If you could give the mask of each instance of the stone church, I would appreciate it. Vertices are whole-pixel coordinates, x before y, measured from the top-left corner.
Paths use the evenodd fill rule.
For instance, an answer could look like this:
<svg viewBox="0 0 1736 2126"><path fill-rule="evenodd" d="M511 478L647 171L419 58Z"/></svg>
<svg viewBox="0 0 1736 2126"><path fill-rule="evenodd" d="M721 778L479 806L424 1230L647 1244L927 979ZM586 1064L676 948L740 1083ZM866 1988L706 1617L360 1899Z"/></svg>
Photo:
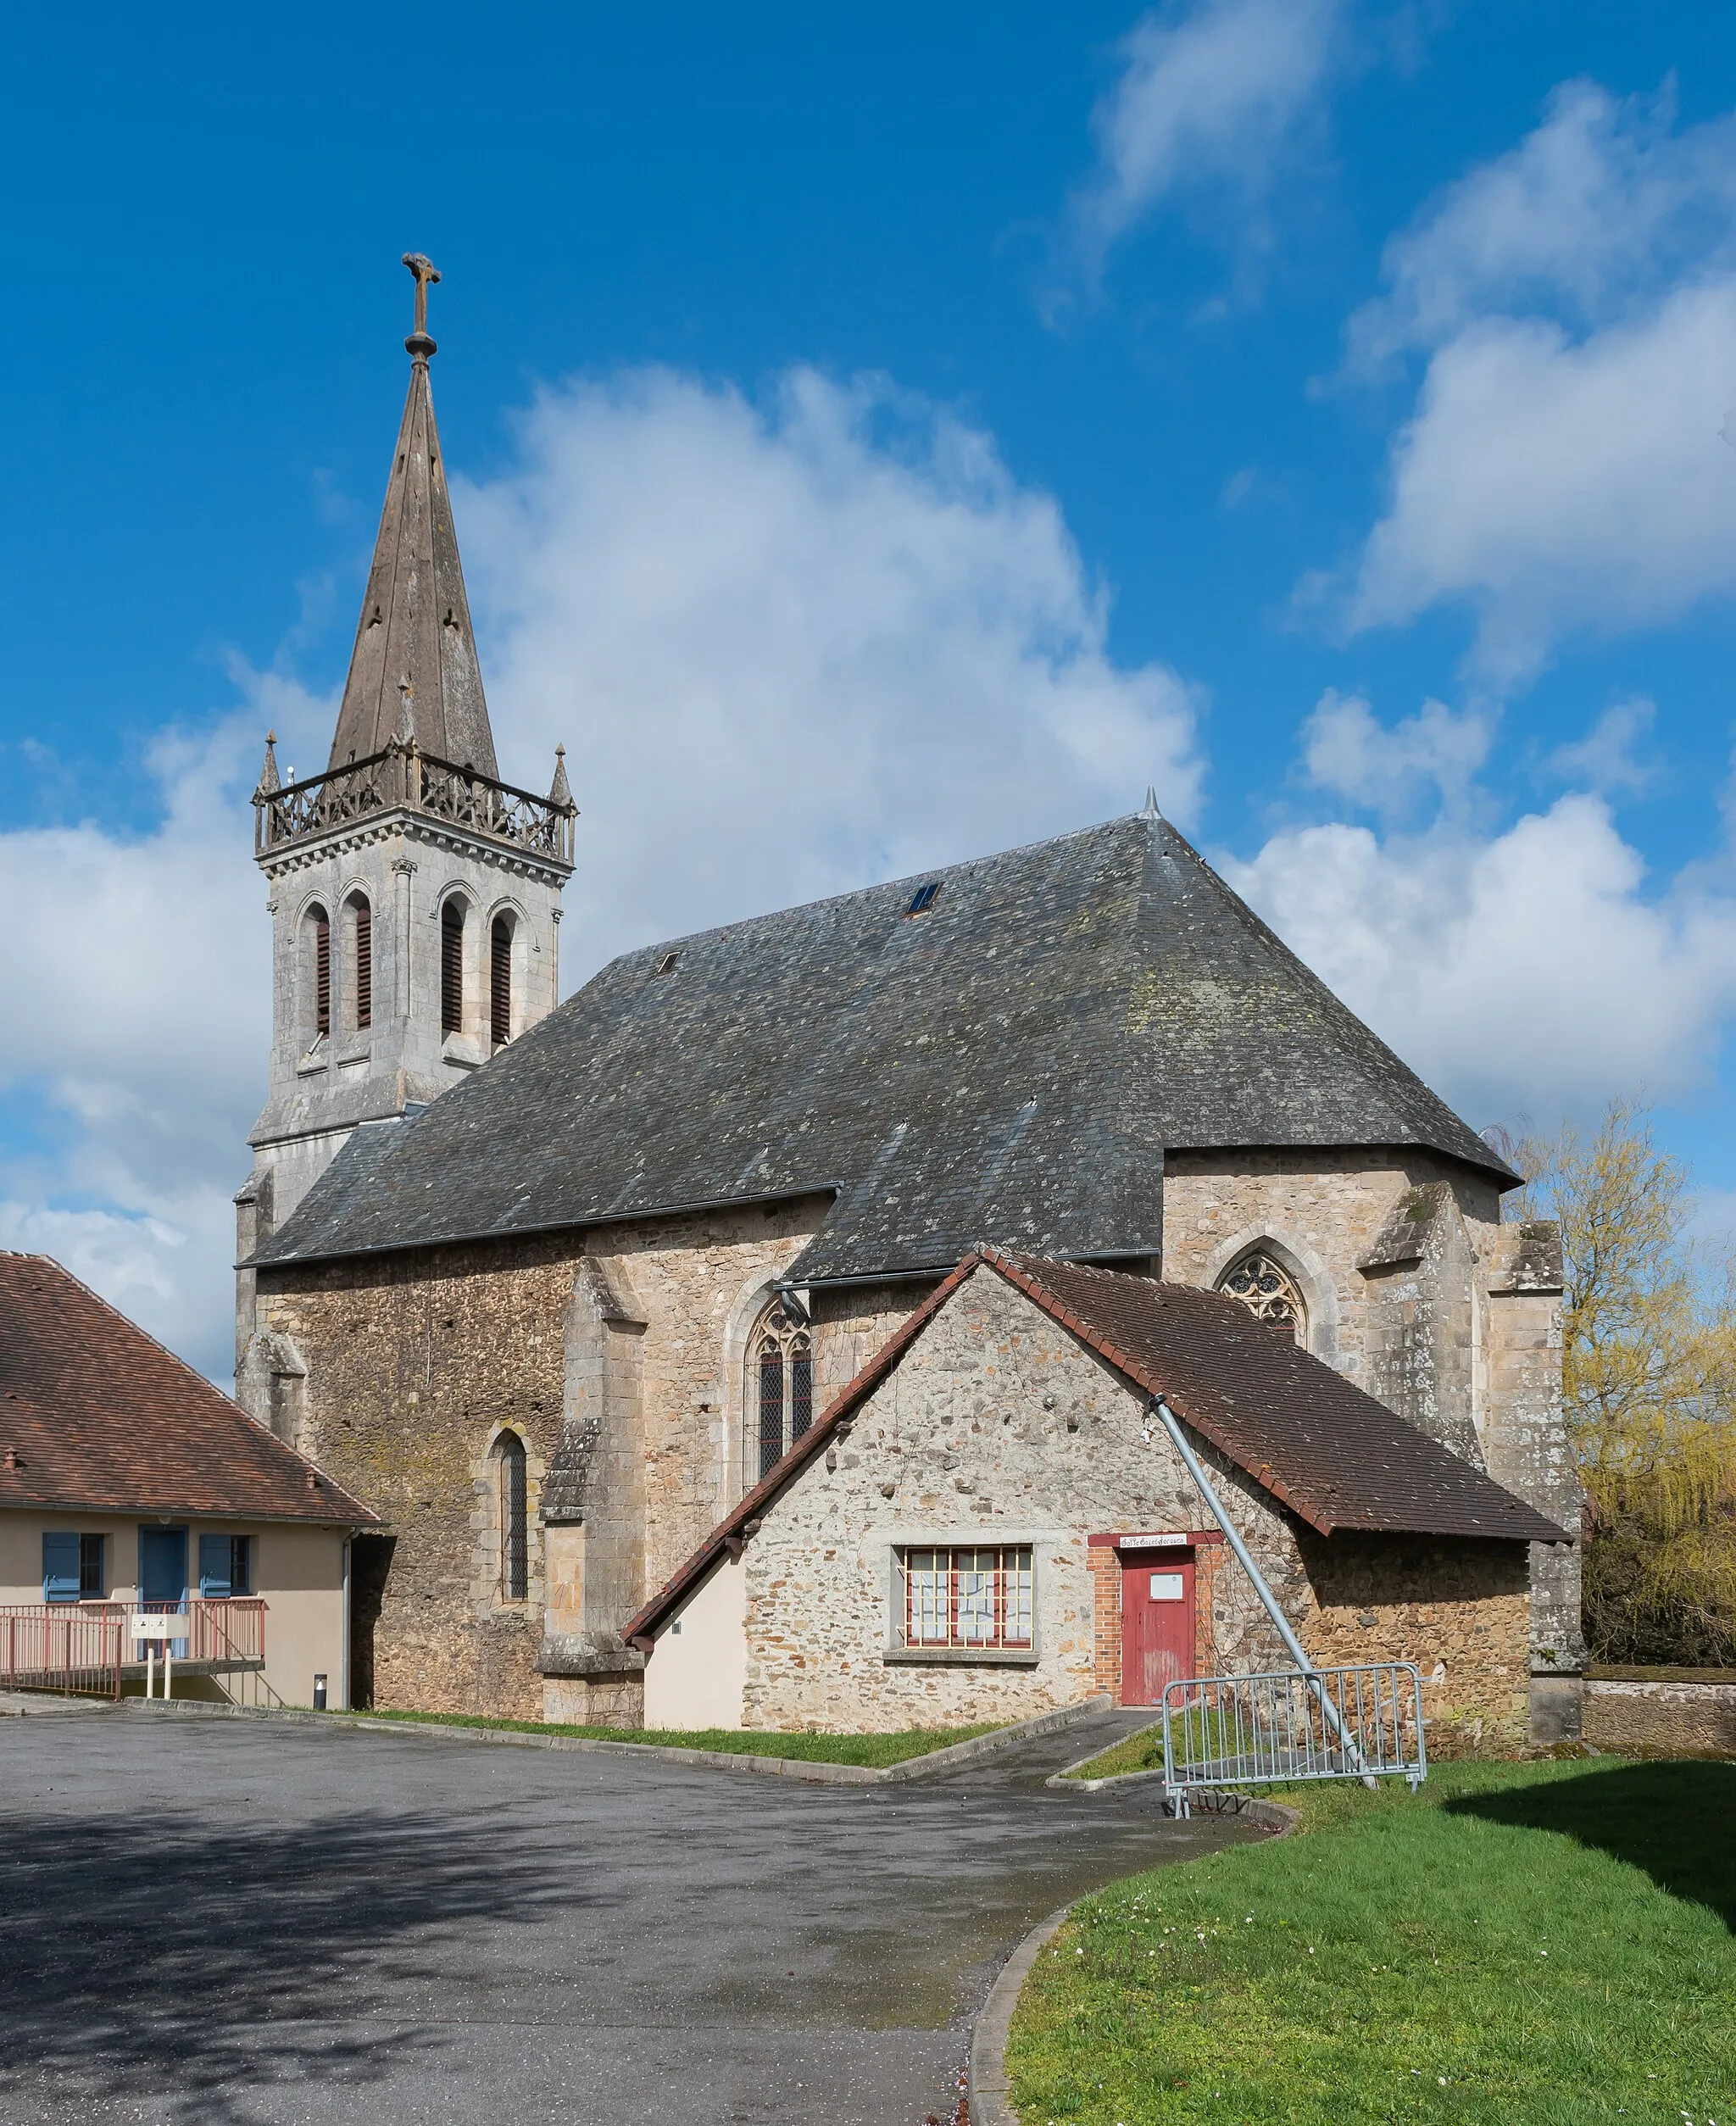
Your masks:
<svg viewBox="0 0 1736 2126"><path fill-rule="evenodd" d="M1579 1669L1577 1493L1560 1417L1560 1249L1552 1227L1502 1224L1510 1168L1291 954L1149 801L1142 812L1042 843L627 953L557 1004L557 928L576 821L561 760L544 796L499 779L431 400L426 261L419 258L409 392L331 757L320 776L281 778L270 743L254 805L274 940L270 1087L238 1205L237 1394L381 1517L353 1566L351 1701L632 1724L682 1699L673 1627L723 1566L782 1556L731 1609L745 1678L713 1724L882 1726L1019 1710L1099 1682L1123 1594L1089 1588L1116 1543L1186 1547L1192 1616L1183 1660L1250 1661L1205 1505L1138 1475L1152 1396L1192 1366L1202 1448L1270 1536L1275 1583L1322 1648L1377 1647L1428 1663L1446 1716L1559 1721ZM849 1589L816 1581L809 1600L874 1614L840 1654L819 1633L796 1689L766 1684L804 1557L855 1560ZM896 1365L904 1413L870 1455L851 1414ZM786 1508L834 1472L854 1421L849 1490ZM942 1436L968 1404L969 1451ZM1078 1447L1071 1490L1045 1475Z"/></svg>

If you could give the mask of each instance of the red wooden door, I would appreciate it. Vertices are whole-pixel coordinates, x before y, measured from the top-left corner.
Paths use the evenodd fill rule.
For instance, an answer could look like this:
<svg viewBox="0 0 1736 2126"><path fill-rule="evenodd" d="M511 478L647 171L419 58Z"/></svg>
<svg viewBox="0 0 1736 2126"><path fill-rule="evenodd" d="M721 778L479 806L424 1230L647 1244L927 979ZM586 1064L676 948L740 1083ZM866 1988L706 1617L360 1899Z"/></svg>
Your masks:
<svg viewBox="0 0 1736 2126"><path fill-rule="evenodd" d="M1122 1704L1128 1706L1159 1705L1166 1683L1192 1678L1194 1667L1194 1561L1192 1550L1156 1550L1121 1552Z"/></svg>

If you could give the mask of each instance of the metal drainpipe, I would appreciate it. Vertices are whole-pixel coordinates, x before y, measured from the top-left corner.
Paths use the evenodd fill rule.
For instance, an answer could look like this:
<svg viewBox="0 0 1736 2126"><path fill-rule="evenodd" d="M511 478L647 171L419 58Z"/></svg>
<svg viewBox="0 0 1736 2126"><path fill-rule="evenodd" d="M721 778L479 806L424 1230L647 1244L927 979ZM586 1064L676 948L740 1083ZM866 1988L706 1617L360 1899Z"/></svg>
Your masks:
<svg viewBox="0 0 1736 2126"><path fill-rule="evenodd" d="M347 1711L350 1709L350 1656L352 1538L347 1535L342 1543L342 1611L339 1709Z"/></svg>
<svg viewBox="0 0 1736 2126"><path fill-rule="evenodd" d="M1236 1526L1217 1497L1177 1418L1161 1396L1153 1398L1149 1406L1159 1417L1188 1471L1219 1524L1238 1561L1241 1564L1290 1656L1305 1676L1316 1673ZM1326 1719L1340 1742L1348 1761L1361 1775L1363 1784L1372 1791L1378 1783L1364 1767L1364 1761L1322 1684L1316 1685L1316 1696Z"/></svg>

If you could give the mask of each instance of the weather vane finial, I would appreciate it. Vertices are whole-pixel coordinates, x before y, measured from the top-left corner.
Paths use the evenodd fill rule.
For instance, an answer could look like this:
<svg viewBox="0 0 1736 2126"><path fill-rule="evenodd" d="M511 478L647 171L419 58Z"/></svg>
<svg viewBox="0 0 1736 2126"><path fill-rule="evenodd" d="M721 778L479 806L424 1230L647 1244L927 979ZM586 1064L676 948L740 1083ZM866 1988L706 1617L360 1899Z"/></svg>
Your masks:
<svg viewBox="0 0 1736 2126"><path fill-rule="evenodd" d="M437 344L426 331L427 286L440 281L442 275L426 255L414 253L403 254L403 262L415 278L415 326L413 333L405 342L406 349L415 358L425 359L437 352Z"/></svg>

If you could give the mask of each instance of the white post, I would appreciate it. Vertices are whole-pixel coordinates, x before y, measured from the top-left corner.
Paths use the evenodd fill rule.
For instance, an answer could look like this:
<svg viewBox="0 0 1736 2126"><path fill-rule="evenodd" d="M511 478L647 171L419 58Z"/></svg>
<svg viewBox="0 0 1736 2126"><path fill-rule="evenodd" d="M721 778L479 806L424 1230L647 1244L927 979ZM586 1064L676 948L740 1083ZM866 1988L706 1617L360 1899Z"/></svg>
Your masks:
<svg viewBox="0 0 1736 2126"><path fill-rule="evenodd" d="M155 1641L147 1639L147 1697L150 1700L154 1695L154 1660Z"/></svg>
<svg viewBox="0 0 1736 2126"><path fill-rule="evenodd" d="M172 1698L172 1650L173 1639L165 1639L164 1642L164 1698L165 1701Z"/></svg>

